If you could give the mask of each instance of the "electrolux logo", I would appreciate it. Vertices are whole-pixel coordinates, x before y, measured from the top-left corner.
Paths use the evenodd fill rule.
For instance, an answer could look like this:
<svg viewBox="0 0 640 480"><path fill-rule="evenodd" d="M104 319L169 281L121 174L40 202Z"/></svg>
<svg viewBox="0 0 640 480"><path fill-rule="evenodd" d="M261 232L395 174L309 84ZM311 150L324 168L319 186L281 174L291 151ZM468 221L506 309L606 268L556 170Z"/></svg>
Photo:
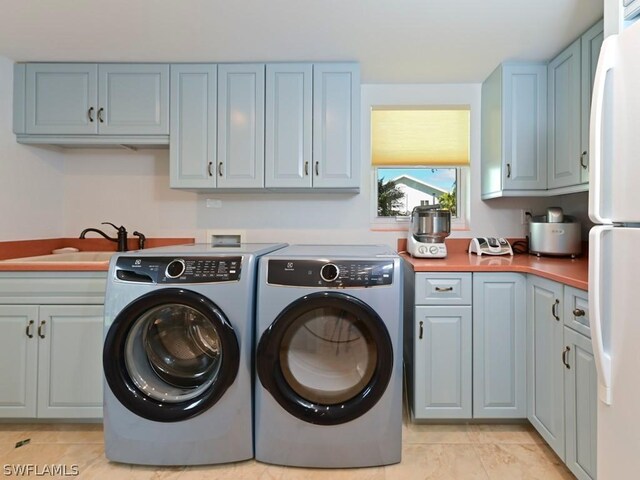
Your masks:
<svg viewBox="0 0 640 480"><path fill-rule="evenodd" d="M32 464L4 464L3 469L3 476L29 476L52 477L74 477L79 475L79 466L76 464L71 465L55 464L40 465Z"/></svg>

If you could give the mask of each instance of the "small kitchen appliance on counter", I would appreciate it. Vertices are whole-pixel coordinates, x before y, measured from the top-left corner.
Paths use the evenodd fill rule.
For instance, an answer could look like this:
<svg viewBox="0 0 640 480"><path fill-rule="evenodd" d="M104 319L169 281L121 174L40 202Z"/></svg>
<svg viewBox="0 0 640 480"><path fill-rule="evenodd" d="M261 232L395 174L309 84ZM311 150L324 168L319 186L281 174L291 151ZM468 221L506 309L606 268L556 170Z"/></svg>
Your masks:
<svg viewBox="0 0 640 480"><path fill-rule="evenodd" d="M471 240L469 247L469 253L475 253L479 256L484 255L513 255L513 251L511 245L505 238L487 237L476 237Z"/></svg>
<svg viewBox="0 0 640 480"><path fill-rule="evenodd" d="M529 250L530 254L556 256L569 256L574 257L581 254L582 250L581 233L581 224L572 217L564 214L560 207L549 207L546 215L533 216L529 223Z"/></svg>
<svg viewBox="0 0 640 480"><path fill-rule="evenodd" d="M426 258L444 258L448 255L444 240L450 233L451 215L449 210L440 208L440 205L422 205L414 207L411 217L411 222L408 234L407 246L407 250L413 257Z"/></svg>

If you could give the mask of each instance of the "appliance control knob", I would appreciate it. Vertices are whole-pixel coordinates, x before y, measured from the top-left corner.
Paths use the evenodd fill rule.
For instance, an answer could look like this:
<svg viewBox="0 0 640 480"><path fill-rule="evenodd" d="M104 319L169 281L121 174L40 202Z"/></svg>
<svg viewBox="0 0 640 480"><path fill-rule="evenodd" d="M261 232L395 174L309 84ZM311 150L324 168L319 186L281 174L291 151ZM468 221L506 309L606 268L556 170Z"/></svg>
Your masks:
<svg viewBox="0 0 640 480"><path fill-rule="evenodd" d="M167 266L165 273L167 277L172 278L177 278L181 276L184 272L186 268L184 261L180 259L171 261Z"/></svg>
<svg viewBox="0 0 640 480"><path fill-rule="evenodd" d="M429 252L434 255L438 253L438 248L435 246L430 246L429 248Z"/></svg>
<svg viewBox="0 0 640 480"><path fill-rule="evenodd" d="M418 250L419 252L419 253L423 254L427 253L427 249L423 246L420 246Z"/></svg>
<svg viewBox="0 0 640 480"><path fill-rule="evenodd" d="M326 282L332 282L336 280L339 276L339 269L336 265L331 263L326 263L328 264L323 265L320 271L320 275L322 279Z"/></svg>

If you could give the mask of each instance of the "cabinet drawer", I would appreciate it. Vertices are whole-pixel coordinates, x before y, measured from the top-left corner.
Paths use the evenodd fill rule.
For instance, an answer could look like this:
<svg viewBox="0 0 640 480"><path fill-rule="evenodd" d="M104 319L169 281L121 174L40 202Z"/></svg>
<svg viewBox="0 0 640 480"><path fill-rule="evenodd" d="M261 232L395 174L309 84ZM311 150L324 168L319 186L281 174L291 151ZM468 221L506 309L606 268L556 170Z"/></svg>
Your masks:
<svg viewBox="0 0 640 480"><path fill-rule="evenodd" d="M568 286L564 286L564 324L569 327L590 338L591 338L589 317L588 296L588 292Z"/></svg>
<svg viewBox="0 0 640 480"><path fill-rule="evenodd" d="M471 273L443 273L417 273L415 280L415 303L418 305L422 304L427 305L471 305L472 293Z"/></svg>

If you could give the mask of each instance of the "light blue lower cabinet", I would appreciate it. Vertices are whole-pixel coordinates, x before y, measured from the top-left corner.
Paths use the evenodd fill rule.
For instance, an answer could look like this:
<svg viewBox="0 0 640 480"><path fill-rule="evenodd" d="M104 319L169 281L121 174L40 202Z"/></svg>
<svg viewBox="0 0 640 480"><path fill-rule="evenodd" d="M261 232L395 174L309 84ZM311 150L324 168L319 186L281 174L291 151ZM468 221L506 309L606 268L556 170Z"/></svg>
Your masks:
<svg viewBox="0 0 640 480"><path fill-rule="evenodd" d="M535 276L529 275L527 290L527 341L528 419L544 439L560 458L565 459L564 378L564 367L561 361L561 356L564 349L562 311L563 285L556 282Z"/></svg>
<svg viewBox="0 0 640 480"><path fill-rule="evenodd" d="M102 377L103 305L0 305L0 418L102 418Z"/></svg>
<svg viewBox="0 0 640 480"><path fill-rule="evenodd" d="M526 418L526 280L524 274L514 273L473 273L473 418Z"/></svg>
<svg viewBox="0 0 640 480"><path fill-rule="evenodd" d="M565 356L564 384L565 392L566 456L565 461L568 467L579 480L591 480L596 478L597 407L597 375L591 342L589 338L565 326L564 330Z"/></svg>
<svg viewBox="0 0 640 480"><path fill-rule="evenodd" d="M415 311L414 354L414 373L413 410L415 419L438 419L471 418L472 412L472 393L471 386L472 364L472 314L470 306L416 306Z"/></svg>

